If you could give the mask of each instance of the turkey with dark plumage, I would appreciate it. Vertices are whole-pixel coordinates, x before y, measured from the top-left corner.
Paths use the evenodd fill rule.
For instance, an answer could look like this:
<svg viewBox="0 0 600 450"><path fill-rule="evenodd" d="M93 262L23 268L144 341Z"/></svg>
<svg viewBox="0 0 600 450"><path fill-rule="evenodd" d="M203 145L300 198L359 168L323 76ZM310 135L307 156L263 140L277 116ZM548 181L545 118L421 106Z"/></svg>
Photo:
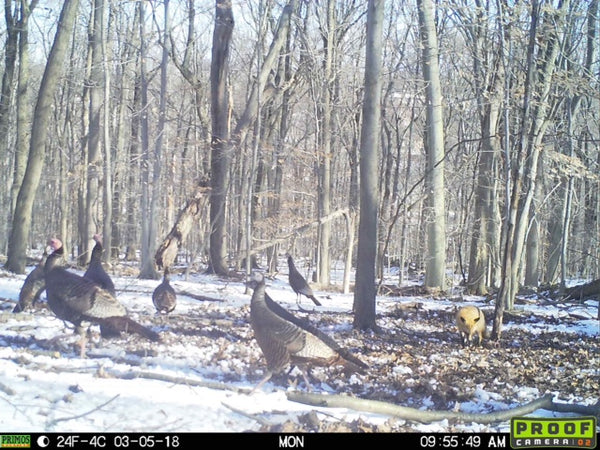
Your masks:
<svg viewBox="0 0 600 450"><path fill-rule="evenodd" d="M48 306L59 319L72 323L78 330L82 330L84 324L93 323L100 325L102 336L106 337L118 335L122 332L138 334L156 342L160 339L158 334L129 318L125 308L110 291L103 288L88 278L80 276L67 270L62 264L64 249L62 242L57 239L51 239L50 244L53 251L48 257L44 267L46 289ZM85 344L82 343L82 353Z"/></svg>
<svg viewBox="0 0 600 450"><path fill-rule="evenodd" d="M312 300L315 305L320 306L322 305L316 298L311 288L308 284L306 280L302 275L297 269L294 263L292 256L288 255L287 259L288 263L288 270L289 268L288 277L289 283L292 288L297 295L297 303L300 304L301 295L305 296Z"/></svg>
<svg viewBox="0 0 600 450"><path fill-rule="evenodd" d="M105 270L102 264L103 245L102 240L102 235L96 233L93 237L95 244L94 248L93 248L89 264L87 269L83 276L87 279L91 280L104 289L108 290L113 296L116 296L115 286L111 278Z"/></svg>
<svg viewBox="0 0 600 450"><path fill-rule="evenodd" d="M163 281L154 289L152 296L153 303L158 313L165 313L167 314L171 312L175 309L177 301L176 293L174 289L170 284L170 272L168 268L165 268L163 274Z"/></svg>
<svg viewBox="0 0 600 450"><path fill-rule="evenodd" d="M259 388L275 374L282 372L290 363L301 369L308 388L311 388L306 375L306 370L312 366L329 366L340 365L344 367L346 371L363 372L369 367L347 351L343 349L331 338L308 323L294 316L270 298L265 291L265 281L263 275L256 272L249 281L248 286L254 289L250 307L251 324L258 344L267 362L267 374L254 389Z"/></svg>

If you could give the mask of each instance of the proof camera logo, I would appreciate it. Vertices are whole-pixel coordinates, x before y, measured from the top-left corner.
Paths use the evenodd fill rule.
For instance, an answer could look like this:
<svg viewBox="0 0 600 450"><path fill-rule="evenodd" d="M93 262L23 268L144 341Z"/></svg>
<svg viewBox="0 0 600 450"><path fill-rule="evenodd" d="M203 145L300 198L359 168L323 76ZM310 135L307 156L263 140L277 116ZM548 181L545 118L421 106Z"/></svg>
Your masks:
<svg viewBox="0 0 600 450"><path fill-rule="evenodd" d="M513 449L544 447L592 449L596 447L597 440L596 417L562 418L541 418L515 417L511 420L510 441Z"/></svg>

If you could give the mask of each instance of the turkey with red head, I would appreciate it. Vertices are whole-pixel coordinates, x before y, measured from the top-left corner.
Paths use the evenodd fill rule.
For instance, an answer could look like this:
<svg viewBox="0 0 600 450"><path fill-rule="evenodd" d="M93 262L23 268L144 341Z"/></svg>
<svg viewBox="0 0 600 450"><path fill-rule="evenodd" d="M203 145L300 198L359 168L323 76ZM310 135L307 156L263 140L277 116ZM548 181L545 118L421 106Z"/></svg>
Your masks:
<svg viewBox="0 0 600 450"><path fill-rule="evenodd" d="M108 291L89 279L68 271L62 264L64 249L62 242L54 237L49 243L53 251L48 257L44 266L46 289L48 306L58 318L71 323L81 330L84 323L94 323L100 325L102 336L106 337L118 335L122 332L138 334L153 341L157 341L161 338L157 333L130 319L124 306ZM82 354L85 343L82 342Z"/></svg>
<svg viewBox="0 0 600 450"><path fill-rule="evenodd" d="M96 234L92 237L96 243L92 251L91 258L87 269L83 277L94 282L104 289L108 290L113 296L116 296L116 292L114 284L111 278L105 270L102 264L102 256L103 252L102 235Z"/></svg>

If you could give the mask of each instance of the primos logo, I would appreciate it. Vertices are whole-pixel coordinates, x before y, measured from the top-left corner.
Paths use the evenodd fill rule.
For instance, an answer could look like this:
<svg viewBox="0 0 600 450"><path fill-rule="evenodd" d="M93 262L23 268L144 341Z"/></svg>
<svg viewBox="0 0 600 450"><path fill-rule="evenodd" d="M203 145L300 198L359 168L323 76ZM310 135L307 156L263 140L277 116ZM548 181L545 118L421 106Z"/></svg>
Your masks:
<svg viewBox="0 0 600 450"><path fill-rule="evenodd" d="M31 448L31 442L30 435L0 435L0 448Z"/></svg>
<svg viewBox="0 0 600 450"><path fill-rule="evenodd" d="M548 447L554 447L558 448L569 447L588 449L592 449L597 446L596 417L565 418L553 418L555 419L515 417L511 419L511 428L510 437L511 447L515 449L525 448Z"/></svg>

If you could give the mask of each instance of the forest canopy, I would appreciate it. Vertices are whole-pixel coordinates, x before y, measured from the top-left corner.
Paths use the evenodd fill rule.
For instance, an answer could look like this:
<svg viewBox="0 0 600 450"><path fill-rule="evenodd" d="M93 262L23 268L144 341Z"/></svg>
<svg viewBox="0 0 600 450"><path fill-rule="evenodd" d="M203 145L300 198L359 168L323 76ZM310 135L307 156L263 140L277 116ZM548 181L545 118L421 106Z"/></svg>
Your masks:
<svg viewBox="0 0 600 450"><path fill-rule="evenodd" d="M0 98L0 197L3 213L0 244L8 256L7 269L23 274L29 249L44 247L49 236L60 235L68 250L83 265L88 261L92 234L102 231L107 246L106 258L138 261L141 275L156 278L155 254L187 205L200 205L177 246L176 263L243 270L242 262L258 256L268 270L276 271L277 255L288 252L308 259L315 281L326 287L332 266L356 267L355 243L358 231L361 145L368 19L366 2L344 0L316 2L261 0L208 1L172 0L139 2L7 0L2 28L2 94ZM600 190L599 25L597 0L511 2L505 1L453 0L438 2L385 2L382 26L380 116L377 182L376 279L386 267L399 267L399 286L411 272L426 274L433 244L442 252L444 269L451 279L438 288L461 284L471 293L482 295L498 288L509 304L518 285L563 284L569 278L600 279ZM428 82L423 74L424 49L419 6L432 8L441 94L442 160L428 160L433 142L427 126ZM443 162L443 190L433 191L430 173ZM444 221L442 239L431 240L431 220ZM442 196L443 216L430 215ZM217 68L223 84L215 86Z"/></svg>

